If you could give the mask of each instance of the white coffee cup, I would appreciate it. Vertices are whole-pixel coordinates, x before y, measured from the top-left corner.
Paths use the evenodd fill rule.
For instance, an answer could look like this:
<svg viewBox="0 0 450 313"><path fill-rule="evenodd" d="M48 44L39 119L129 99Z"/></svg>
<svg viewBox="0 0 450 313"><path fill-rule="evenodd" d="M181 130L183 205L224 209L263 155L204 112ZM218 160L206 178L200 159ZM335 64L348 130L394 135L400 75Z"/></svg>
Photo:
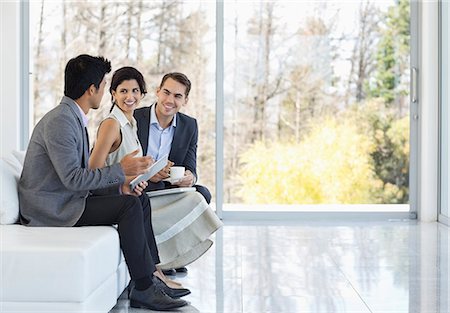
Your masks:
<svg viewBox="0 0 450 313"><path fill-rule="evenodd" d="M185 171L185 167L181 166L174 166L170 167L170 176L171 180L177 179L181 179L184 175Z"/></svg>

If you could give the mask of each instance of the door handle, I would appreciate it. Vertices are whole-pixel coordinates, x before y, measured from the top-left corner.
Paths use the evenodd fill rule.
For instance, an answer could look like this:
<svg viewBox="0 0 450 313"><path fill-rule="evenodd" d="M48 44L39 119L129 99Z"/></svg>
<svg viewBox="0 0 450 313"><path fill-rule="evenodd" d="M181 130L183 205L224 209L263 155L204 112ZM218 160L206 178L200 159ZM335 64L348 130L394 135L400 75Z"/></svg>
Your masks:
<svg viewBox="0 0 450 313"><path fill-rule="evenodd" d="M417 89L418 85L417 84L418 75L418 71L416 67L412 67L411 72L411 102L413 103L417 103L418 99L417 96L418 92Z"/></svg>

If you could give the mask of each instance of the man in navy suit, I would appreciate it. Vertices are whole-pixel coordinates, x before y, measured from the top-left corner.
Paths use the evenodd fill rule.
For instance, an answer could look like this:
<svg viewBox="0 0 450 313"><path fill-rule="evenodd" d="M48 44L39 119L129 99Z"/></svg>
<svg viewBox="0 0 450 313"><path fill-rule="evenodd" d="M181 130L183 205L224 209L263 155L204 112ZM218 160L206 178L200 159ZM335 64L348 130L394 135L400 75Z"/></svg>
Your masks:
<svg viewBox="0 0 450 313"><path fill-rule="evenodd" d="M198 135L198 128L196 119L179 112L182 107L188 103L188 97L191 87L191 83L187 76L181 73L174 72L166 74L163 78L160 85L157 90L157 102L149 107L146 107L135 110L134 115L137 122L138 130L138 135L143 151L144 155L152 156L156 161L165 154L169 154L170 165L180 166L184 166L186 169L184 179L172 184L180 187L189 187L194 186L198 192L202 194L209 204L211 200L211 195L209 191L205 186L195 185L197 179L196 162ZM170 183L164 182L163 179L168 178L167 168L151 178L148 190L152 190L173 187Z"/></svg>

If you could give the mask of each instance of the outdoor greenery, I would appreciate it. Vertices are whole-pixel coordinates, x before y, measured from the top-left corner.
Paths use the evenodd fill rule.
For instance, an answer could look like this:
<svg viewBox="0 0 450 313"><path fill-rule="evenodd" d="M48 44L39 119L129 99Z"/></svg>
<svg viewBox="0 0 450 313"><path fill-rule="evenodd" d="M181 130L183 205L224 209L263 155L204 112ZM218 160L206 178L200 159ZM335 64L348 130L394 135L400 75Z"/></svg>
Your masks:
<svg viewBox="0 0 450 313"><path fill-rule="evenodd" d="M260 203L309 204L328 203L332 204L385 203L404 203L408 201L409 118L405 117L396 121L389 120L377 113L384 103L380 101L371 101L365 105L364 113L359 107L336 117L330 117L317 123L306 137L299 142L277 142L269 143L257 142L240 157L244 165L239 178L246 187L239 194L245 203Z"/></svg>
<svg viewBox="0 0 450 313"><path fill-rule="evenodd" d="M303 203L307 204L322 203L371 203L370 187L375 185L376 181L370 160L370 155L374 147L368 137L358 133L356 125L349 120L345 121L329 118L313 128L308 136L298 143L294 142L279 142L268 145L259 142L254 144L253 148L243 154L242 159L245 163L241 178L250 191L241 192L245 203L284 203L288 204Z"/></svg>

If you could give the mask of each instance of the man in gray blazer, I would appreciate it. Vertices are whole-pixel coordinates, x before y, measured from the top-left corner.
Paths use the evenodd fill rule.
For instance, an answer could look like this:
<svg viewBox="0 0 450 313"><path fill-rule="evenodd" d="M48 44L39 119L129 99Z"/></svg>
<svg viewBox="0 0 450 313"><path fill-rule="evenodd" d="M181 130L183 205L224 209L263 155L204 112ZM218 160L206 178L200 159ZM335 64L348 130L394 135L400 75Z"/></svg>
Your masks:
<svg viewBox="0 0 450 313"><path fill-rule="evenodd" d="M146 196L139 197L146 183L131 191L129 185L130 179L144 172L153 163L150 157L134 157L136 152L131 153L123 158L120 163L104 168L93 170L88 169L89 149L89 141L86 129L88 111L99 107L105 88L105 75L111 71L111 63L102 57L81 55L67 62L65 70L65 81L64 96L59 105L45 115L34 129L29 143L19 184L20 222L29 226L63 226L108 225L118 224L120 243L134 284L130 296L130 306L157 310L167 310L187 305L186 301L169 297L163 290L166 286L161 286L161 281L155 280L153 274L156 270L154 262L158 262L157 251L151 226L150 204Z"/></svg>
<svg viewBox="0 0 450 313"><path fill-rule="evenodd" d="M202 194L209 205L211 199L211 195L208 189L204 186L195 184L197 180L196 162L197 154L198 131L197 120L180 112L181 107L187 104L189 94L191 87L191 82L185 74L177 72L173 72L164 75L157 91L158 102L153 105L135 110L134 115L137 122L138 130L138 136L143 150L143 154L151 156L156 159L169 152L169 160L173 162L175 166L183 166L187 169L185 178L174 185L181 187L189 187L194 186L198 192ZM171 187L169 183L161 181L169 176L162 171L151 179L147 190L161 189Z"/></svg>

